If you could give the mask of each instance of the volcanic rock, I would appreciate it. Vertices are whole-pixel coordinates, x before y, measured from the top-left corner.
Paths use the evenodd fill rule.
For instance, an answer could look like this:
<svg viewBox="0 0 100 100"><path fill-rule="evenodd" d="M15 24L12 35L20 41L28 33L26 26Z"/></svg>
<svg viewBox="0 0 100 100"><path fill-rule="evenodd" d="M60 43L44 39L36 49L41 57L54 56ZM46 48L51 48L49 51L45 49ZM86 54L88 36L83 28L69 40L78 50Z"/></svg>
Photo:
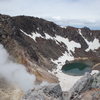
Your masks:
<svg viewBox="0 0 100 100"><path fill-rule="evenodd" d="M24 94L17 85L12 84L7 81L3 78L0 78L0 100L20 100L23 96Z"/></svg>
<svg viewBox="0 0 100 100"><path fill-rule="evenodd" d="M0 13L0 44L2 44L9 54L10 54L11 58L9 58L15 62L25 65L27 72L32 73L30 74L35 74L36 78L36 83L41 83L42 81L46 81L50 83L57 83L59 82L57 77L51 73L49 72L55 69L56 69L59 62L55 63L56 59L57 60L63 56L65 52L67 53L68 57L79 58L96 58L94 62L97 64L100 63L100 47L99 45L97 49L92 50L91 48L87 51L86 51L89 46L88 42L87 41L92 43L95 38L100 44L100 30L91 30L87 27L81 28L80 29L68 26L69 27L63 28L61 27L52 22L44 20L45 19L26 16L21 16L11 17L7 15L1 15ZM93 82L93 78L90 74L86 73L85 76L74 85L69 92L69 98L66 98L69 100L71 97L71 100L75 100L75 99L79 98L80 94L85 93L85 91L87 91L91 92L93 88L97 88L99 84L96 83L96 77L94 83ZM47 95L43 92L43 96L41 93L36 92L36 95L30 96L30 100L34 100L31 98L40 98L45 99ZM65 44L63 40L68 40L68 42L73 42L81 46L80 47L72 48L76 50L70 50L71 43L70 47L66 42ZM100 92L96 91L91 93L93 94L92 98L93 98L97 96L99 99L99 93ZM53 96L54 97L50 97L53 100L60 100L63 98L62 100L66 100L65 97L60 97L56 98ZM67 96L68 94L67 92L64 92L63 96ZM58 36L62 41L58 39L57 41ZM66 57L65 61L69 59L67 58ZM3 95L6 97L6 94ZM13 99L9 99L7 100L11 100ZM53 94L51 95L56 95L54 94L56 93ZM54 90L53 92L56 90L52 89ZM51 92L50 88L49 89ZM40 90L35 90L38 91ZM1 99L4 100L6 99Z"/></svg>
<svg viewBox="0 0 100 100"><path fill-rule="evenodd" d="M27 92L24 96L22 100L62 100L62 91L60 86L56 84L52 84L52 85L43 86L43 87L35 89L32 90Z"/></svg>

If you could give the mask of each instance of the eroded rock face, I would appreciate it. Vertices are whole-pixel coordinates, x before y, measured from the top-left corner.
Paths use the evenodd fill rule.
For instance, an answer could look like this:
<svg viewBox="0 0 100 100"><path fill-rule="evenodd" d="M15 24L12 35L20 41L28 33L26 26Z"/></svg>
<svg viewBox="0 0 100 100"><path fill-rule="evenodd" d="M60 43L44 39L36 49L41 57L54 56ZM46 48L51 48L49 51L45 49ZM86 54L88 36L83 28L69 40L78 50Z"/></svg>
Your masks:
<svg viewBox="0 0 100 100"><path fill-rule="evenodd" d="M5 78L0 78L0 100L21 100L21 98L22 98L24 94L20 89L19 87L13 84L11 84L4 79Z"/></svg>

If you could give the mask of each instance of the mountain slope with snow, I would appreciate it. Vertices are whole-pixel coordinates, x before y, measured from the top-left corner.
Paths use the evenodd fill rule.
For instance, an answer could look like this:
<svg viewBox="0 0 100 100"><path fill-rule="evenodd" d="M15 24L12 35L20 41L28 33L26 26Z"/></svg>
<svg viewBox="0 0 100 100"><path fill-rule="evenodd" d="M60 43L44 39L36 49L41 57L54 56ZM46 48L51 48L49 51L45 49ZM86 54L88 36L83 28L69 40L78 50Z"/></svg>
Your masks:
<svg viewBox="0 0 100 100"><path fill-rule="evenodd" d="M94 31L89 29L85 27L80 29L68 26L69 27L63 28L61 27L52 22L44 20L44 19L26 16L20 16L12 17L5 15L0 15L0 45L1 43L12 57L13 61L21 64L25 65L28 72L30 73L34 73L36 76L36 82L47 81L51 83L57 83L59 77L63 77L59 73L61 73L60 69L65 63L71 60L73 60L77 58L89 58L93 59L96 63L100 62L100 58L99 60L100 54L100 30ZM58 74L54 75L51 74L56 72L59 72Z"/></svg>

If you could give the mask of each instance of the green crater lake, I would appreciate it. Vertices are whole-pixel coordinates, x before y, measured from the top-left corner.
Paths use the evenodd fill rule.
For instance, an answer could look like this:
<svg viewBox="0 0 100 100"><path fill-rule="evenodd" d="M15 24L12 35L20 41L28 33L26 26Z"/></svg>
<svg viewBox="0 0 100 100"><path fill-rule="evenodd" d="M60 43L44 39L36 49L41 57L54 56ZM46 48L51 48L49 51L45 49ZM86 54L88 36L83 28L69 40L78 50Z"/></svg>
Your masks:
<svg viewBox="0 0 100 100"><path fill-rule="evenodd" d="M62 67L61 71L62 69L62 72L67 73L65 74L76 76L80 76L85 74L85 72L91 72L92 70L92 68L88 65L84 63L80 62L75 62L67 64L66 64Z"/></svg>

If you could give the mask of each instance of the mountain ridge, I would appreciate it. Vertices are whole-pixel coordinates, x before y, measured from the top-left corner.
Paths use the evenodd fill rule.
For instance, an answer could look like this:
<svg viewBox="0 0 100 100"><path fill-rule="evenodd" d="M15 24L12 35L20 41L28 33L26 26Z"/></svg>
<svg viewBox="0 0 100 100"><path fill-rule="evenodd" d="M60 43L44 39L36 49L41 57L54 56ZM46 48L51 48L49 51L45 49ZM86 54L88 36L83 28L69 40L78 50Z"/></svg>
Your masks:
<svg viewBox="0 0 100 100"><path fill-rule="evenodd" d="M54 23L49 21L44 20L44 19L26 16L23 16L11 17L7 15L0 15L0 45L1 43L10 55L12 60L12 61L25 65L27 72L29 72L31 74L35 74L36 78L36 83L41 83L42 81L46 81L50 83L59 83L59 78L57 75L57 73L61 73L59 71L54 74L51 72L55 69L56 70L59 66L59 64L61 68L65 63L70 62L70 60L79 59L84 60L84 58L88 58L87 59L92 61L99 66L100 66L99 61L100 63L100 30L90 30L90 29L86 27L82 28L76 28L69 26L65 28L62 28ZM100 70L99 67L96 69Z"/></svg>
<svg viewBox="0 0 100 100"><path fill-rule="evenodd" d="M100 43L100 35L99 37L100 31L98 30L90 30L89 28L85 27L81 29L81 34L79 33L79 29L77 28L71 27L69 26L65 28L62 28L54 23L49 21L44 20L44 19L32 17L26 16L22 16L12 17L5 15L0 15L1 25L0 34L1 36L0 43L4 45L4 46L8 51L9 52L10 47L9 49L5 43L6 43L5 39L8 39L7 41L10 39L6 38L9 37L13 39L13 41L16 41L20 46L26 47L26 49L25 49L29 55L30 55L31 59L34 59L37 63L39 59L39 58L36 52L40 52L40 53L43 57L48 59L50 60L51 58L55 60L59 58L58 57L62 56L62 55L65 51L68 52L68 48L66 43L58 41L56 38L58 36L67 39L67 37L69 42L73 41L80 44L82 46L79 48L75 48L75 53L71 51L70 51L73 56L76 57L89 57L93 56L97 57L97 56L93 50L92 51L90 50L87 52L85 51L89 46L86 41L85 39L87 39L88 42L93 42L93 41L95 38L99 40ZM46 37L47 33L50 38L46 39ZM100 54L99 50L99 46L97 49L98 51L98 55ZM37 40L35 40L32 38L29 38L32 37L32 35L35 39ZM34 36L37 35L37 32L39 36ZM79 51L83 52L81 53L81 55ZM29 37L29 34L31 36ZM27 49L28 47L28 50L26 50ZM48 46L49 44L49 48ZM53 52L54 50L54 54ZM24 34L25 33L27 34Z"/></svg>

